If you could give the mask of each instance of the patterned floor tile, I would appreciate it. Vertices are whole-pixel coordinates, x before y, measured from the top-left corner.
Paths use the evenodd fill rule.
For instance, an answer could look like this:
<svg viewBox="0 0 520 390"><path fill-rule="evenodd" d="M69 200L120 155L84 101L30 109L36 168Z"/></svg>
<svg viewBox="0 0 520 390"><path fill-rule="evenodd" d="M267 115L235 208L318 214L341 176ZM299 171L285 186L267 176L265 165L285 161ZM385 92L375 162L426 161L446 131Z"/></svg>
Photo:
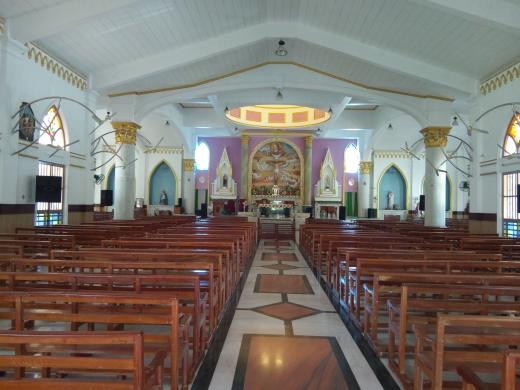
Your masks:
<svg viewBox="0 0 520 390"><path fill-rule="evenodd" d="M291 321L302 318L319 313L319 311L308 307L288 302L281 302L275 304L259 307L252 310L282 320L287 321Z"/></svg>
<svg viewBox="0 0 520 390"><path fill-rule="evenodd" d="M281 271L296 269L299 268L294 266L286 264L272 264L270 265L264 265L262 266L263 268L272 269L276 270Z"/></svg>
<svg viewBox="0 0 520 390"><path fill-rule="evenodd" d="M306 276L304 275L278 275L258 274L255 285L254 292L261 293L277 293L300 294L313 294L312 288Z"/></svg>
<svg viewBox="0 0 520 390"><path fill-rule="evenodd" d="M262 261L298 261L298 260L297 256L293 253L263 253L262 256Z"/></svg>

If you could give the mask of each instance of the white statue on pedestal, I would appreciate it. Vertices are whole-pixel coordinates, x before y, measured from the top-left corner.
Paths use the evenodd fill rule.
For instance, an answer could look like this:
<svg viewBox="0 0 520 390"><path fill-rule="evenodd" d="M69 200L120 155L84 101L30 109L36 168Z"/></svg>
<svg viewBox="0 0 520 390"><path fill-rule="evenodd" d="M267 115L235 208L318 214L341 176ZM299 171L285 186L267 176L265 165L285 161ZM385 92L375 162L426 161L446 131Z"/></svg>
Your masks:
<svg viewBox="0 0 520 390"><path fill-rule="evenodd" d="M392 191L389 191L387 195L387 209L392 210L393 210L394 206L394 195Z"/></svg>

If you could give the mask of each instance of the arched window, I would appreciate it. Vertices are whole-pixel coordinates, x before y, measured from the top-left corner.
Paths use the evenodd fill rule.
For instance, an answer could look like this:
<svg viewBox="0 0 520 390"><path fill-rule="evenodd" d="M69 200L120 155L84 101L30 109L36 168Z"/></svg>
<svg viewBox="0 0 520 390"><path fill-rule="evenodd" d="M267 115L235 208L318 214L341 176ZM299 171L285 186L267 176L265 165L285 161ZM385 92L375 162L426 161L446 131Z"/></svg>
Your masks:
<svg viewBox="0 0 520 390"><path fill-rule="evenodd" d="M503 149L504 147L503 155L506 156L512 154L516 154L519 152L520 136L520 113L516 113L512 118L508 127L504 142Z"/></svg>
<svg viewBox="0 0 520 390"><path fill-rule="evenodd" d="M209 168L210 152L208 147L206 143L202 142L197 147L195 151L195 161L197 170L208 170Z"/></svg>
<svg viewBox="0 0 520 390"><path fill-rule="evenodd" d="M353 144L349 144L345 149L344 154L344 172L349 173L357 173L359 169L360 158L360 154L357 146Z"/></svg>
<svg viewBox="0 0 520 390"><path fill-rule="evenodd" d="M53 146L63 148L65 147L65 136L62 121L59 113L57 108L53 105L48 111L44 117L42 121L42 126L40 129L40 133L39 142L40 144Z"/></svg>

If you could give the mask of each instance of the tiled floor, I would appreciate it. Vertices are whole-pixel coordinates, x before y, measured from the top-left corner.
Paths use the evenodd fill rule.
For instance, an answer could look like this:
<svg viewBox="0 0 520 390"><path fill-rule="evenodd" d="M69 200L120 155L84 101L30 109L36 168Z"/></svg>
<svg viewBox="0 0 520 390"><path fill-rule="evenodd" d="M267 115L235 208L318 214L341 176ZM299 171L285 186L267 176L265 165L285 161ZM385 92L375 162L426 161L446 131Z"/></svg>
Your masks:
<svg viewBox="0 0 520 390"><path fill-rule="evenodd" d="M250 271L211 381L210 389L216 390L239 389L309 389L366 389L375 390L383 388L315 277L292 242L276 246L275 241L260 244Z"/></svg>

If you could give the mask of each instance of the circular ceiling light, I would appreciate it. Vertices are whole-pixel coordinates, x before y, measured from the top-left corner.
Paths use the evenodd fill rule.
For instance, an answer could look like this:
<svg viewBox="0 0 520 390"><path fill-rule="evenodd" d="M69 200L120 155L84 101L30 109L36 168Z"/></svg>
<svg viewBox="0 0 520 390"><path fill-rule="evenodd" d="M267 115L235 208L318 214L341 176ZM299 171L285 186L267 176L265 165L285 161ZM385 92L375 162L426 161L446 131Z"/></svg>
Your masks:
<svg viewBox="0 0 520 390"><path fill-rule="evenodd" d="M238 107L229 110L226 114L226 118L234 123L254 128L271 128L275 129L294 128L301 128L318 125L327 121L331 118L331 113L322 110L317 108L292 105L275 104L273 105L258 105Z"/></svg>
<svg viewBox="0 0 520 390"><path fill-rule="evenodd" d="M279 44L278 48L275 52L276 55L278 56L282 56L282 57L287 55L288 53L288 52L285 48L285 41L283 40L279 40L278 44Z"/></svg>

